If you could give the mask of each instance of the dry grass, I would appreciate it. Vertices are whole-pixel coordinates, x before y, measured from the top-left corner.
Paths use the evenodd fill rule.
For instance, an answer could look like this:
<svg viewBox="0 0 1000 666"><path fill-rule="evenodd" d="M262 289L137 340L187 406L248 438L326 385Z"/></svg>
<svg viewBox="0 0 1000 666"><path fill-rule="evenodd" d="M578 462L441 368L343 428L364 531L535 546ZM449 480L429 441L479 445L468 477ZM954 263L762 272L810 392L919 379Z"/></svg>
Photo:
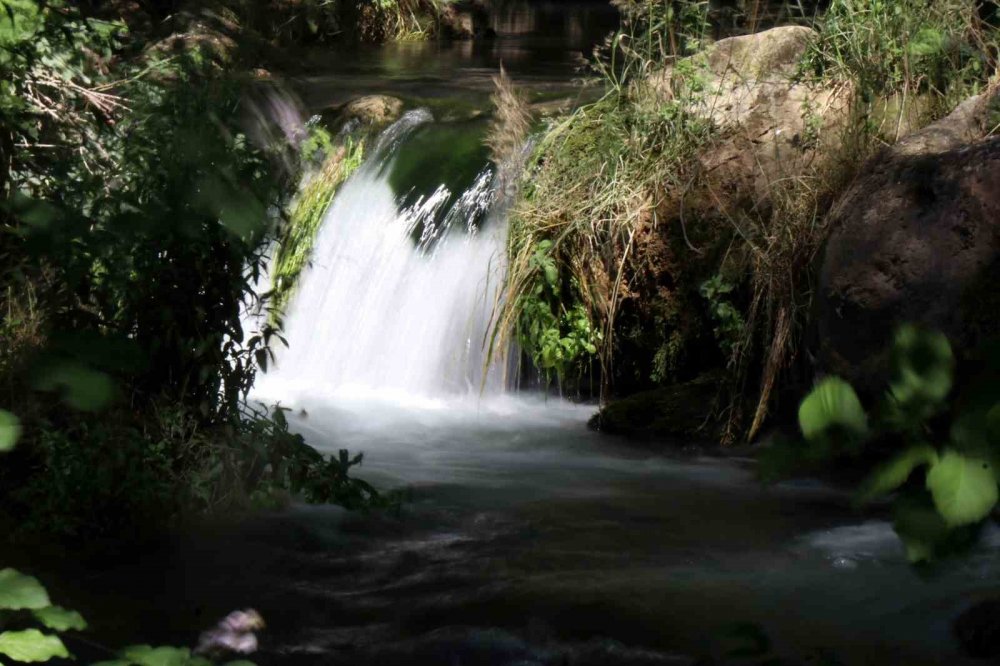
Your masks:
<svg viewBox="0 0 1000 666"><path fill-rule="evenodd" d="M532 124L532 117L526 96L517 89L501 64L500 73L493 78L495 89L492 99L494 113L486 139L486 144L490 151L492 161L499 166L506 165L520 155L528 139Z"/></svg>
<svg viewBox="0 0 1000 666"><path fill-rule="evenodd" d="M666 23L655 16L666 4L652 0L624 0L635 24L658 33L635 31L617 36L599 65L611 91L604 99L554 121L535 149L510 219L508 288L495 316L493 347L516 338L525 310L544 275L536 256L540 247L555 261L564 309L581 302L601 338L598 355L605 397L616 360L616 337L622 335L618 318L623 301L650 297L642 288L648 244L662 243L677 230L683 240L668 253L673 277L684 280L705 279L725 267L739 279L739 303L746 326L728 361L730 382L719 405L727 442L754 438L766 421L777 389L800 359L814 291L813 272L826 232L825 213L861 164L881 146L951 110L955 104L982 88L995 68L996 36L979 23L972 0L945 0L941 3L901 0L902 17L893 4L869 0L833 0L834 9L819 26L822 36L803 62L799 73L819 84L859 90L852 120L821 158L800 173L771 182L765 202L703 216L683 214L688 194L706 185L698 157L725 135L690 112L692 102L700 102L694 85L667 100L650 94L644 85L648 76L700 41L677 22ZM758 2L749 6L751 24L763 21Z"/></svg>

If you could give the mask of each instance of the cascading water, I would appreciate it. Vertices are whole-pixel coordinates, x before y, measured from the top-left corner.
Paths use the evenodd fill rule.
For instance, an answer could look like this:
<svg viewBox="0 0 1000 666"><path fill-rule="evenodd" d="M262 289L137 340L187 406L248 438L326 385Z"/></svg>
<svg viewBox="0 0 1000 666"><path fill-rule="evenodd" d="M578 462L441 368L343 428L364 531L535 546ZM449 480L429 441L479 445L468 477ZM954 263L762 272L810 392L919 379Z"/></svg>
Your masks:
<svg viewBox="0 0 1000 666"><path fill-rule="evenodd" d="M288 348L279 351L276 368L257 380L256 394L292 400L305 394L335 399L373 398L395 402L502 393L505 383L504 362L499 358L489 364L484 345L503 273L505 228L494 170L486 164L468 189L456 197L445 185L405 206L389 180L399 150L417 129L433 120L428 111L411 111L383 134L370 158L338 192L327 212L315 244L310 268L303 274L285 320Z"/></svg>

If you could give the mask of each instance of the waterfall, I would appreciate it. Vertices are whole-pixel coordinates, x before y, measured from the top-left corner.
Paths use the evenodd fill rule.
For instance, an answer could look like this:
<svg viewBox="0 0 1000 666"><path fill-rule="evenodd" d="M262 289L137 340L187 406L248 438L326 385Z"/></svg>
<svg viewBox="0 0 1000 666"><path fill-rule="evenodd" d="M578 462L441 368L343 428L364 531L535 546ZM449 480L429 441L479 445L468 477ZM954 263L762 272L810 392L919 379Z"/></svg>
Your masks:
<svg viewBox="0 0 1000 666"><path fill-rule="evenodd" d="M413 111L384 132L363 166L340 188L326 213L313 248L311 266L303 273L284 320L288 347L279 351L275 368L258 378L255 394L288 398L298 395L322 396L333 399L434 400L502 393L505 385L504 359L488 364L485 349L491 315L503 276L506 229L499 188L492 166L486 163L468 190L455 194L443 185L405 205L389 181L399 148L423 125L433 121L428 111Z"/></svg>

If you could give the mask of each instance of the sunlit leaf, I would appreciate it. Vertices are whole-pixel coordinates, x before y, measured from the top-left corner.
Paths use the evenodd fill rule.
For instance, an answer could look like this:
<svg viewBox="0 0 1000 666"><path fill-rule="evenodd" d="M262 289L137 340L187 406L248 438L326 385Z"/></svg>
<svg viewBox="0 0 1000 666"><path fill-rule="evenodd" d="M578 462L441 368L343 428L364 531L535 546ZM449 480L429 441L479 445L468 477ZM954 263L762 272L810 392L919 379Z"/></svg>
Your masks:
<svg viewBox="0 0 1000 666"><path fill-rule="evenodd" d="M862 486L858 494L858 501L867 502L887 494L899 488L909 477L916 468L922 465L933 465L938 459L936 450L928 445L918 445L907 450L882 466L874 470Z"/></svg>
<svg viewBox="0 0 1000 666"><path fill-rule="evenodd" d="M845 381L836 377L829 377L821 382L801 403L798 414L800 427L807 440L813 441L834 431L843 432L849 436L860 438L866 435L868 430L867 416L854 389Z"/></svg>
<svg viewBox="0 0 1000 666"><path fill-rule="evenodd" d="M21 573L11 568L0 570L0 609L8 610L35 609L45 608L51 605L48 594L45 589L36 578Z"/></svg>
<svg viewBox="0 0 1000 666"><path fill-rule="evenodd" d="M186 666L191 658L191 652L188 648L162 647L154 647L147 645L136 645L124 649L121 654L125 659L137 666Z"/></svg>
<svg viewBox="0 0 1000 666"><path fill-rule="evenodd" d="M988 515L998 500L997 480L993 467L989 462L979 458L967 457L953 450L947 450L932 466L927 476L927 488L931 492L936 509L949 526L959 526L978 522Z"/></svg>
<svg viewBox="0 0 1000 666"><path fill-rule="evenodd" d="M904 409L922 407L926 404L941 403L952 389L954 357L946 336L911 325L907 325L900 328L896 335L892 354L890 392L895 401Z"/></svg>
<svg viewBox="0 0 1000 666"><path fill-rule="evenodd" d="M56 606L50 606L46 608L38 609L33 611L34 616L47 628L62 632L71 630L82 631L86 629L87 624L81 614L75 611L69 610Z"/></svg>
<svg viewBox="0 0 1000 666"><path fill-rule="evenodd" d="M908 50L911 55L921 57L932 56L941 53L944 49L946 41L945 35L942 31L931 28L924 28L919 31L912 37L908 46Z"/></svg>
<svg viewBox="0 0 1000 666"><path fill-rule="evenodd" d="M0 410L0 452L6 452L12 450L15 446L21 435L22 430L19 419L13 414L4 410Z"/></svg>
<svg viewBox="0 0 1000 666"><path fill-rule="evenodd" d="M67 360L49 363L38 370L32 385L36 390L60 392L63 399L68 405L80 411L98 411L109 405L114 396L114 383L107 374L94 370L74 361Z"/></svg>
<svg viewBox="0 0 1000 666"><path fill-rule="evenodd" d="M31 39L42 25L42 19L39 13L38 4L32 0L3 0L2 4L4 11L0 13L0 47L6 48Z"/></svg>
<svg viewBox="0 0 1000 666"><path fill-rule="evenodd" d="M10 631L0 634L0 653L5 655L18 662L44 662L54 658L67 658L71 656L59 637L43 634L35 628L22 631Z"/></svg>

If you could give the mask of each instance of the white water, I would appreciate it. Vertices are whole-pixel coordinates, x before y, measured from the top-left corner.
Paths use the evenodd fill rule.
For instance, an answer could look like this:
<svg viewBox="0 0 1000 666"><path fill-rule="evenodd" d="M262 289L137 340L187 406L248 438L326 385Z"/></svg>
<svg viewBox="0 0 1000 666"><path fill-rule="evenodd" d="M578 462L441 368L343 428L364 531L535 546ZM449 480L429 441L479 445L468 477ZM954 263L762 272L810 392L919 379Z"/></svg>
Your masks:
<svg viewBox="0 0 1000 666"><path fill-rule="evenodd" d="M486 345L490 319L502 277L506 224L497 211L499 195L492 170L487 167L449 209L450 192L444 187L402 210L388 179L396 149L418 126L433 120L427 111L410 112L384 133L370 159L342 186L328 210L315 243L311 266L303 274L285 320L288 348L279 351L276 367L258 379L254 394L260 399L299 403L304 396L338 402L378 400L411 406L503 393L505 386L504 358L487 365Z"/></svg>

